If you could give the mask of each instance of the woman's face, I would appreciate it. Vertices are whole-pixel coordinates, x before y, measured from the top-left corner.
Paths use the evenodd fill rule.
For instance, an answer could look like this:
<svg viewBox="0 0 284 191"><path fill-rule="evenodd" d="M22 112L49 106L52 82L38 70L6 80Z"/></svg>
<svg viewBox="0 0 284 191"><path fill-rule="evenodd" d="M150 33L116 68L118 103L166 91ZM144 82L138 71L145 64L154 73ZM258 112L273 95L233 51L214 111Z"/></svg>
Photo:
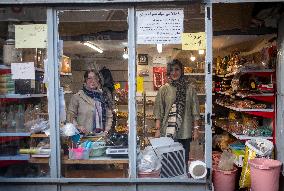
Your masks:
<svg viewBox="0 0 284 191"><path fill-rule="evenodd" d="M182 74L181 67L180 69L179 65L173 65L172 67L171 65L170 72L170 78L173 80L178 80L181 76L181 72Z"/></svg>
<svg viewBox="0 0 284 191"><path fill-rule="evenodd" d="M87 89L91 90L95 90L99 88L100 84L99 83L99 79L97 75L93 72L91 72L88 74L88 78L86 80L86 85Z"/></svg>

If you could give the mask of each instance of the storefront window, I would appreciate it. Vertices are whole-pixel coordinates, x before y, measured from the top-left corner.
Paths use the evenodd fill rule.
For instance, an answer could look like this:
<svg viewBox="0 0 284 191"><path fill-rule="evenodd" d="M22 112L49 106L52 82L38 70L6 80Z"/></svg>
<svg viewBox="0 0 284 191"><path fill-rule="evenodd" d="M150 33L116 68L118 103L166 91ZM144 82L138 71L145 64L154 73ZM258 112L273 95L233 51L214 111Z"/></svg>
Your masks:
<svg viewBox="0 0 284 191"><path fill-rule="evenodd" d="M182 6L166 7L138 7L136 12L137 38L137 103L138 107L137 126L137 133L140 141L138 145L140 152L137 158L138 178L204 178L206 173L205 168L201 167L204 161L204 149L205 141L204 137L205 89L205 27L204 6L197 3ZM189 171L189 168L193 162L198 160L202 162L198 163L201 168L196 171L194 169L195 164Z"/></svg>
<svg viewBox="0 0 284 191"><path fill-rule="evenodd" d="M63 149L62 162L62 176L68 178L124 178L128 177L128 69L127 29L128 31L127 16L127 9L108 9L86 10L82 9L80 10L65 10L59 12L59 42L62 48L60 56L60 83L66 107L66 118L61 118L61 127L64 133L61 136L61 148Z"/></svg>
<svg viewBox="0 0 284 191"><path fill-rule="evenodd" d="M46 7L34 7L18 6L16 7L9 7L1 8L0 17L0 40L0 112L0 176L9 178L22 177L50 177L50 171L49 161L51 149L50 148L49 129L50 131L48 109L47 86L47 77L45 61L47 53L47 38Z"/></svg>

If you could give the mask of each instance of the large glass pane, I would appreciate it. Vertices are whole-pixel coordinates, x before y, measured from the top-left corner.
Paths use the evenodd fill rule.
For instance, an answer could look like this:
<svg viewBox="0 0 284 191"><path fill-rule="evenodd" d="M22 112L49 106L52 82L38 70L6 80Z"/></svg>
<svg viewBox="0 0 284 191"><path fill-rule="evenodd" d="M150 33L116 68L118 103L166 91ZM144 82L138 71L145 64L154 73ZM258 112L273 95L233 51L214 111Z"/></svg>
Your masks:
<svg viewBox="0 0 284 191"><path fill-rule="evenodd" d="M0 71L0 167L0 176L5 177L46 177L50 176L49 158L50 152L48 112L48 100L46 94L46 87L44 79L46 65L43 64L47 54L47 38L46 7L34 7L18 6L16 7L2 7L0 13Z"/></svg>
<svg viewBox="0 0 284 191"><path fill-rule="evenodd" d="M127 122L128 116L128 87L127 32L128 28L127 19L127 9L87 9L83 8L79 10L66 10L60 11L59 18L59 38L63 48L63 54L61 54L60 75L60 85L63 89L66 108L67 119L61 119L63 129L70 127L76 131L69 131L62 134L61 145L63 150L62 161L62 174L64 177L83 178L119 178L128 177L128 126ZM63 124L67 121L67 126Z"/></svg>
<svg viewBox="0 0 284 191"><path fill-rule="evenodd" d="M138 177L143 178L178 178L191 177L188 173L188 167L194 161L199 160L204 161L204 123L205 101L205 71L204 67L205 59L205 42L204 7L197 2L181 6L170 6L138 7L136 14L137 28L137 103L138 107L137 130L140 141L140 154L137 161L138 171ZM201 168L198 174L193 174L196 176L202 176L205 171Z"/></svg>

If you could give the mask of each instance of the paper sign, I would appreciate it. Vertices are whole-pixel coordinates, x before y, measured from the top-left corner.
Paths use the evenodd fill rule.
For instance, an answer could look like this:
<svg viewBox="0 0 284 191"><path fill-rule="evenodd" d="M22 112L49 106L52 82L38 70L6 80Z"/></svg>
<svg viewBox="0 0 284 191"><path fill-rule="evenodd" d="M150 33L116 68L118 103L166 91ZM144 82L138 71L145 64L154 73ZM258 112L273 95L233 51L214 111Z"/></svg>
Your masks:
<svg viewBox="0 0 284 191"><path fill-rule="evenodd" d="M33 24L29 25L15 25L15 48L47 48L47 25L45 24Z"/></svg>
<svg viewBox="0 0 284 191"><path fill-rule="evenodd" d="M35 79L35 71L34 62L27 62L25 63L11 63L11 67L12 79Z"/></svg>
<svg viewBox="0 0 284 191"><path fill-rule="evenodd" d="M183 23L184 15L183 10L176 9L174 10L151 10L137 11L137 26L138 24L137 31L137 43L140 44L181 44L181 35L183 31Z"/></svg>
<svg viewBox="0 0 284 191"><path fill-rule="evenodd" d="M120 89L121 86L120 83L116 83L114 86L115 90Z"/></svg>
<svg viewBox="0 0 284 191"><path fill-rule="evenodd" d="M205 32L201 32L197 33L183 33L182 36L182 50L202 50L206 49L206 36Z"/></svg>
<svg viewBox="0 0 284 191"><path fill-rule="evenodd" d="M144 77L139 77L138 75L137 79L137 83L136 81L137 85L137 92L140 93L144 92Z"/></svg>

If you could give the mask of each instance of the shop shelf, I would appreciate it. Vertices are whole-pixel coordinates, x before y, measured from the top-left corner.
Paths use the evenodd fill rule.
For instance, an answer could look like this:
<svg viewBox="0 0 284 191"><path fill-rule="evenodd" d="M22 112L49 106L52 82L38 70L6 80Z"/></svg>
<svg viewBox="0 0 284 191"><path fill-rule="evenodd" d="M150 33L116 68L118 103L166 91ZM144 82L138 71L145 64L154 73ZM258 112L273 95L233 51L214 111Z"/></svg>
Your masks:
<svg viewBox="0 0 284 191"><path fill-rule="evenodd" d="M12 133L0 133L0 137L28 137L32 134L31 133L27 132L14 132L16 133L10 132Z"/></svg>
<svg viewBox="0 0 284 191"><path fill-rule="evenodd" d="M256 136L238 135L240 134L233 133L228 131L223 128L218 126L215 124L213 125L217 127L218 127L227 132L239 140L249 140L259 138L270 140L273 140L273 137Z"/></svg>
<svg viewBox="0 0 284 191"><path fill-rule="evenodd" d="M234 133L229 133L232 135L236 138L240 140L249 140L259 138L271 140L273 139L273 137L269 137L257 136L258 137L254 136L240 135L238 135Z"/></svg>
<svg viewBox="0 0 284 191"><path fill-rule="evenodd" d="M11 68L11 66L4 65L0 65L0 71L1 69L4 70L10 70ZM35 71L44 72L44 69L35 67Z"/></svg>
<svg viewBox="0 0 284 191"><path fill-rule="evenodd" d="M4 161L9 160L9 161L14 160L29 160L30 159L30 155L28 154L20 154L22 155L7 156L0 156L0 161Z"/></svg>
<svg viewBox="0 0 284 191"><path fill-rule="evenodd" d="M46 138L50 136L45 135L47 134L41 133L39 134L31 134L30 137L33 138Z"/></svg>
<svg viewBox="0 0 284 191"><path fill-rule="evenodd" d="M0 95L0 98L14 98L18 99L29 98L46 97L48 95L44 94L6 94L4 95Z"/></svg>
<svg viewBox="0 0 284 191"><path fill-rule="evenodd" d="M204 73L186 73L183 75L196 76L201 76L206 74Z"/></svg>
<svg viewBox="0 0 284 191"><path fill-rule="evenodd" d="M61 72L60 75L63 76L71 76L73 74L71 73L65 73Z"/></svg>
<svg viewBox="0 0 284 191"><path fill-rule="evenodd" d="M267 102L274 103L275 99L275 94L273 93L265 93L261 94L251 94L244 96L236 94L236 96L243 98L248 98L255 99L255 100Z"/></svg>
<svg viewBox="0 0 284 191"><path fill-rule="evenodd" d="M5 70L10 69L10 67L5 65L0 64L0 70Z"/></svg>
<svg viewBox="0 0 284 191"><path fill-rule="evenodd" d="M64 91L64 94L72 94L74 92L70 91Z"/></svg>
<svg viewBox="0 0 284 191"><path fill-rule="evenodd" d="M274 118L275 113L274 110L275 109L247 109L237 108L229 106L224 106L224 105L217 102L215 103L221 106L232 110L241 112L245 112L252 115L259 116L267 118Z"/></svg>

